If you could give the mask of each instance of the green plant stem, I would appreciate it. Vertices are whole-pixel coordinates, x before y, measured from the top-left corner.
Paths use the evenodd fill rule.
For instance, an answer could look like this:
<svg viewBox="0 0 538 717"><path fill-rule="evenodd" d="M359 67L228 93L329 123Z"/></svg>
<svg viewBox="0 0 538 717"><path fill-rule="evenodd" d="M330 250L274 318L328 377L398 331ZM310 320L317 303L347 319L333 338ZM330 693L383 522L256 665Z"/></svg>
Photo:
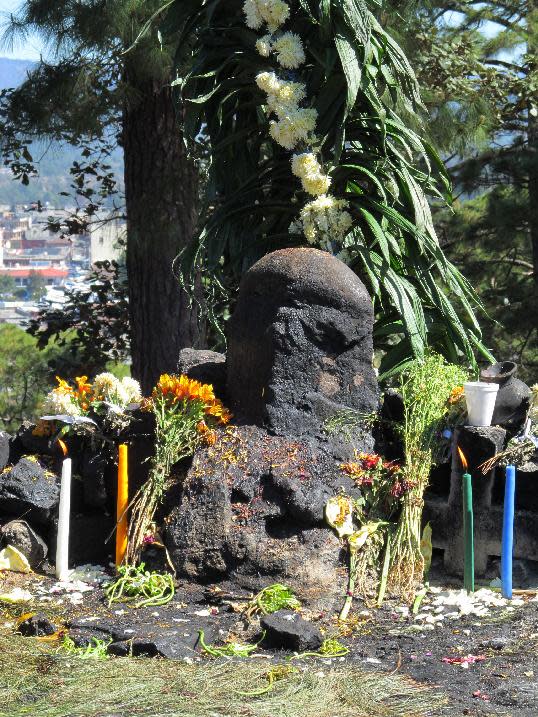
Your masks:
<svg viewBox="0 0 538 717"><path fill-rule="evenodd" d="M350 548L350 560L348 582L348 587L345 601L339 616L339 621L345 621L347 618L352 605L356 579L357 565L357 552Z"/></svg>

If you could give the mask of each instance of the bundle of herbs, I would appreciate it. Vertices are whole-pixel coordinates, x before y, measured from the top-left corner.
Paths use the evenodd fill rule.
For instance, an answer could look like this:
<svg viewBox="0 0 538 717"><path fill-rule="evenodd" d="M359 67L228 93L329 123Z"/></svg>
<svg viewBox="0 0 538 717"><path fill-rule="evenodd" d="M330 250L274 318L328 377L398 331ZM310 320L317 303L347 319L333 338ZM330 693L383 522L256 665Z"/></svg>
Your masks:
<svg viewBox="0 0 538 717"><path fill-rule="evenodd" d="M402 507L391 544L389 583L393 591L408 599L412 599L417 586L423 581L424 569L424 559L421 552L421 523L424 504L424 494L427 487L432 466L438 462L447 448L442 436L451 407L451 400L468 377L466 369L447 363L441 356L430 352L424 359L414 361L401 376L399 387L404 406L404 419L399 428L404 446L405 462L402 468L408 489L402 497Z"/></svg>

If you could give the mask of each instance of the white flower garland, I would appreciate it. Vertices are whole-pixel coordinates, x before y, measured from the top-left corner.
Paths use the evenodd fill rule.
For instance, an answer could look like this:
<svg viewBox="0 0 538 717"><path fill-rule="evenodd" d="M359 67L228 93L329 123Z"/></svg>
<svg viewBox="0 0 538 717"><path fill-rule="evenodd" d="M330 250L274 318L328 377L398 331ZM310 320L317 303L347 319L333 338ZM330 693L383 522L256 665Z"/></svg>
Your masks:
<svg viewBox="0 0 538 717"><path fill-rule="evenodd" d="M341 245L352 226L352 217L346 209L350 206L347 201L337 199L327 193L331 184L331 177L323 173L322 166L313 152L304 152L292 156L292 173L300 179L304 191L316 198L304 206L298 219L290 225L289 233L302 233L310 244L315 244L331 252L334 241ZM266 105L269 115L275 115L277 120L271 119L269 131L273 140L289 151L296 149L299 144L312 145L315 141L314 134L318 115L316 109L301 107L300 103L307 97L306 86L302 83L289 81L279 78L275 72L263 72L256 75L257 86L267 94ZM278 64L285 70L295 70L305 63L306 59L303 43L299 35L288 31L275 35L290 17L290 8L286 0L245 0L243 9L247 26L258 31L266 24L268 33L256 41L256 49L262 57L269 58L274 52Z"/></svg>

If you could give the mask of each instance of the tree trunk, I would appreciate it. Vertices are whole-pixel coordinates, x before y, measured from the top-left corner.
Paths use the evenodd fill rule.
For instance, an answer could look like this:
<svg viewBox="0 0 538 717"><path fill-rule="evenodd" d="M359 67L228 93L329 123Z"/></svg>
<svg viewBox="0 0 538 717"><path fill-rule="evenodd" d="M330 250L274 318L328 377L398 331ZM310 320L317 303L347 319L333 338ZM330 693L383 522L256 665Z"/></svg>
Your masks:
<svg viewBox="0 0 538 717"><path fill-rule="evenodd" d="M183 142L170 88L154 81L145 81L135 101L125 108L123 116L123 138L127 219L127 265L131 330L132 371L147 395L162 372L175 372L180 348L201 345L196 306L190 306L187 294L181 287L173 268L175 257L193 240L197 217L198 179L196 167L188 156Z"/></svg>
<svg viewBox="0 0 538 717"><path fill-rule="evenodd" d="M529 156L528 160L529 172L528 183L529 207L529 226L532 252L534 287L534 299L538 302L538 117L529 113L528 138L528 150ZM527 52L529 57L534 58L529 72L536 72L538 47L538 0L529 0L529 15L527 19L528 35L528 41Z"/></svg>

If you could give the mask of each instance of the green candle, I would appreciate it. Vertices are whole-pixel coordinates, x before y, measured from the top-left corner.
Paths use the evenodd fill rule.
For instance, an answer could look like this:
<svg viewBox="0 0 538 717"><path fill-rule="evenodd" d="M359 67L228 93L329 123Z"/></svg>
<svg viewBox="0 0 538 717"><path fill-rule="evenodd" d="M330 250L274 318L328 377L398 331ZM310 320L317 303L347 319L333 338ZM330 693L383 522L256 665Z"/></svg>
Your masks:
<svg viewBox="0 0 538 717"><path fill-rule="evenodd" d="M474 592L474 528L473 507L472 484L472 476L468 473L464 473L462 486L463 492L463 514L464 536L464 548L465 552L464 559L464 588L469 592Z"/></svg>

